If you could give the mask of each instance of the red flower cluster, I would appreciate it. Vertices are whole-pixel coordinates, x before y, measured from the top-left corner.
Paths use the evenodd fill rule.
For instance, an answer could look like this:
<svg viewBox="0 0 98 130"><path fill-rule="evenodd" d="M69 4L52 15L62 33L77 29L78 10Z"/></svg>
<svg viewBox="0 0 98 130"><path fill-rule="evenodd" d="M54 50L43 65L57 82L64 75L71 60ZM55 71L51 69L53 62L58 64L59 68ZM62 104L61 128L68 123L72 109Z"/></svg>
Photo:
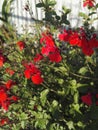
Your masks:
<svg viewBox="0 0 98 130"><path fill-rule="evenodd" d="M90 93L88 93L88 94L81 97L82 102L89 106L92 105L92 97Z"/></svg>
<svg viewBox="0 0 98 130"><path fill-rule="evenodd" d="M10 100L9 102L8 97L6 89L2 86L0 86L0 106L2 106L2 108L6 111L7 111L10 104Z"/></svg>
<svg viewBox="0 0 98 130"><path fill-rule="evenodd" d="M1 54L0 55L0 67L2 67L5 61L5 57Z"/></svg>
<svg viewBox="0 0 98 130"><path fill-rule="evenodd" d="M15 83L11 80L9 80L5 85L1 85L0 88L0 105L6 112L8 110L9 106L10 105L12 101L17 101L19 98L18 97L13 95L14 96L9 96L8 93L9 93L9 89L10 89L12 85L15 85L11 83Z"/></svg>
<svg viewBox="0 0 98 130"><path fill-rule="evenodd" d="M11 68L6 68L5 72L11 76L15 73L14 70L10 69Z"/></svg>
<svg viewBox="0 0 98 130"><path fill-rule="evenodd" d="M0 126L2 126L9 122L8 118L4 118L0 120Z"/></svg>
<svg viewBox="0 0 98 130"><path fill-rule="evenodd" d="M43 82L43 78L41 77L41 73L39 69L32 63L27 63L29 64L25 64L25 68L26 68L24 72L25 77L28 79L30 79L30 77L33 83L38 85L42 83Z"/></svg>
<svg viewBox="0 0 98 130"><path fill-rule="evenodd" d="M5 83L6 88L9 89L14 85L17 83L13 82L15 81L9 80Z"/></svg>
<svg viewBox="0 0 98 130"><path fill-rule="evenodd" d="M40 38L40 43L44 45L41 49L41 53L49 58L51 62L56 62L57 63L61 61L62 59L61 54L60 56L60 51L59 50L55 44L55 43L51 34L47 34L43 33L42 36L41 40Z"/></svg>
<svg viewBox="0 0 98 130"><path fill-rule="evenodd" d="M59 62L63 59L62 58L60 54L60 52L56 45L55 44L55 43L51 34L47 33L43 33L42 36L41 40L40 38L40 43L43 45L41 49L41 53L36 54L34 58L33 57L33 62L36 63L37 63L43 59L44 57L44 56L49 58L50 60L50 61L58 63ZM25 76L25 78L30 79L31 77L32 82L37 85L41 84L43 82L43 78L41 77L41 73L39 69L32 63L26 63L24 60L22 63L25 68L24 74Z"/></svg>
<svg viewBox="0 0 98 130"><path fill-rule="evenodd" d="M96 34L94 34L90 37L92 38L87 38L85 31L82 29L81 28L80 32L74 31L69 31L63 30L65 31L61 34L59 34L59 38L61 41L68 42L73 46L77 46L81 48L83 53L86 55L91 56L94 52L94 48L97 48L98 46L98 41L96 37Z"/></svg>
<svg viewBox="0 0 98 130"><path fill-rule="evenodd" d="M17 44L21 52L25 47L25 42L21 41L18 41Z"/></svg>
<svg viewBox="0 0 98 130"><path fill-rule="evenodd" d="M33 62L38 62L43 59L43 56L40 54L36 54L36 55L33 60L35 61Z"/></svg>
<svg viewBox="0 0 98 130"><path fill-rule="evenodd" d="M83 7L89 6L87 7L93 7L94 5L94 0L84 0L83 5Z"/></svg>
<svg viewBox="0 0 98 130"><path fill-rule="evenodd" d="M82 102L89 106L92 105L93 101L92 103L92 94L90 93L87 94L81 97ZM95 103L98 107L98 94L97 94L94 96L95 100Z"/></svg>

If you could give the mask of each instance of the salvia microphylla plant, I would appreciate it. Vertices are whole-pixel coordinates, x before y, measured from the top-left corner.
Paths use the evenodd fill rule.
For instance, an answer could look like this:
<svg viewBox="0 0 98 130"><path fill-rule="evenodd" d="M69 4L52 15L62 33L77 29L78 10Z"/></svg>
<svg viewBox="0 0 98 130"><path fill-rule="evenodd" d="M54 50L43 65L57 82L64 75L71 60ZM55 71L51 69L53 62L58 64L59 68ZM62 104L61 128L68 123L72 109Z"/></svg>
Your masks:
<svg viewBox="0 0 98 130"><path fill-rule="evenodd" d="M88 8L90 14L79 13L83 18L83 25L80 27L74 29L70 28L70 21L68 21L67 16L71 10L64 7L63 8L61 17L55 12L54 7L56 3L54 0L42 0L35 6L42 8L45 12L45 17L42 21L36 20L35 28L33 28L34 32L33 34L17 35L14 30L8 23L3 25L1 28L0 37L0 130L98 130L98 65L98 37L97 30L91 25L92 21L97 20L96 17L92 19L92 15L96 14L96 12L98 5L94 0L84 0L83 3L84 8ZM24 11L32 12L27 4Z"/></svg>

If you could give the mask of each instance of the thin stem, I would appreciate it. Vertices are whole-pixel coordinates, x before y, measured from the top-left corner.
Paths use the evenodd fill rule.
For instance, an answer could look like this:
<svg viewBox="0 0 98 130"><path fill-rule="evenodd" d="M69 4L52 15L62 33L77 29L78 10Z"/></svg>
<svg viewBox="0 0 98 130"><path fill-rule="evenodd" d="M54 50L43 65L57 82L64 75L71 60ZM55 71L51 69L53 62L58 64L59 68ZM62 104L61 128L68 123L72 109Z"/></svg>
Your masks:
<svg viewBox="0 0 98 130"><path fill-rule="evenodd" d="M71 74L75 76L80 78L87 79L98 80L98 78L94 78L85 76L79 75L75 73L71 72L68 72Z"/></svg>

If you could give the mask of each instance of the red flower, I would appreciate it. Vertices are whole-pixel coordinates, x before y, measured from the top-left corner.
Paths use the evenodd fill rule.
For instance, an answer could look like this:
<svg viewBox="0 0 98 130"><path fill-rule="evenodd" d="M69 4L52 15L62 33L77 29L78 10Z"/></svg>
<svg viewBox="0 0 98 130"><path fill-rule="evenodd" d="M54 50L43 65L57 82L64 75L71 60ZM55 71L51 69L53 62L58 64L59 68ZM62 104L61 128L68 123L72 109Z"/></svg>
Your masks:
<svg viewBox="0 0 98 130"><path fill-rule="evenodd" d="M0 56L0 67L2 67L5 61L5 59L3 55L1 53Z"/></svg>
<svg viewBox="0 0 98 130"><path fill-rule="evenodd" d="M43 59L43 56L41 54L37 54L34 58L34 60L33 58L34 62L37 62Z"/></svg>
<svg viewBox="0 0 98 130"><path fill-rule="evenodd" d="M0 90L0 105L6 112L8 110L10 103L9 98L4 87L0 86L1 87Z"/></svg>
<svg viewBox="0 0 98 130"><path fill-rule="evenodd" d="M63 59L62 58L59 52L53 52L55 53L50 53L49 56L50 61L58 63L59 62Z"/></svg>
<svg viewBox="0 0 98 130"><path fill-rule="evenodd" d="M0 125L2 126L6 124L7 122L8 124L8 118L5 118L0 120Z"/></svg>
<svg viewBox="0 0 98 130"><path fill-rule="evenodd" d="M1 88L0 91L0 103L1 103L7 100L8 96L4 88Z"/></svg>
<svg viewBox="0 0 98 130"><path fill-rule="evenodd" d="M11 68L6 68L5 72L6 70L6 74L7 73L11 76L15 73L14 70L10 69Z"/></svg>
<svg viewBox="0 0 98 130"><path fill-rule="evenodd" d="M25 42L21 41L18 41L17 44L19 47L20 51L22 51L25 47Z"/></svg>
<svg viewBox="0 0 98 130"><path fill-rule="evenodd" d="M66 31L65 29L63 32L64 33L59 34L58 38L59 36L59 40L66 42L68 42L71 34L72 34L72 31L70 30Z"/></svg>
<svg viewBox="0 0 98 130"><path fill-rule="evenodd" d="M75 32L70 36L69 41L69 43L74 46L76 45L80 47L81 47L81 39L79 38L79 34L76 32Z"/></svg>
<svg viewBox="0 0 98 130"><path fill-rule="evenodd" d="M69 36L67 32L60 34L59 35L59 40L61 41L68 42L69 38Z"/></svg>
<svg viewBox="0 0 98 130"><path fill-rule="evenodd" d="M8 80L5 85L7 89L10 89L13 85L17 84L11 80Z"/></svg>
<svg viewBox="0 0 98 130"><path fill-rule="evenodd" d="M31 73L30 69L26 69L24 72L25 78L30 79L31 75Z"/></svg>
<svg viewBox="0 0 98 130"><path fill-rule="evenodd" d="M84 0L83 5L83 7L90 6L88 7L93 7L94 5L94 0Z"/></svg>
<svg viewBox="0 0 98 130"><path fill-rule="evenodd" d="M50 52L54 52L57 48L54 46L45 46L43 47L42 48L41 53L44 55L48 56Z"/></svg>
<svg viewBox="0 0 98 130"><path fill-rule="evenodd" d="M82 102L89 106L92 105L92 97L90 93L88 93L88 94L81 97Z"/></svg>
<svg viewBox="0 0 98 130"><path fill-rule="evenodd" d="M11 104L10 101L4 101L6 102L2 102L2 108L6 111L8 111L9 105Z"/></svg>
<svg viewBox="0 0 98 130"><path fill-rule="evenodd" d="M30 79L31 76L37 73L40 73L40 71L34 64L30 63L26 64L25 68L26 66L26 70L24 72L25 77L28 79Z"/></svg>
<svg viewBox="0 0 98 130"><path fill-rule="evenodd" d="M54 46L55 43L54 42L53 38L51 34L47 34L43 33L42 35L42 39L41 37L40 42L41 44L44 43L49 46Z"/></svg>
<svg viewBox="0 0 98 130"><path fill-rule="evenodd" d="M82 51L85 55L90 56L94 53L94 51L91 45L90 41L85 38L82 38L81 42L82 44L81 45Z"/></svg>
<svg viewBox="0 0 98 130"><path fill-rule="evenodd" d="M20 100L18 99L20 98L16 96L12 96L11 99L11 100L16 101Z"/></svg>
<svg viewBox="0 0 98 130"><path fill-rule="evenodd" d="M96 37L93 36L89 41L89 43L92 49L93 48L97 48L98 46L98 39L97 41Z"/></svg>
<svg viewBox="0 0 98 130"><path fill-rule="evenodd" d="M43 78L41 77L40 73L38 73L34 75L31 77L32 82L37 85L41 84L43 82Z"/></svg>

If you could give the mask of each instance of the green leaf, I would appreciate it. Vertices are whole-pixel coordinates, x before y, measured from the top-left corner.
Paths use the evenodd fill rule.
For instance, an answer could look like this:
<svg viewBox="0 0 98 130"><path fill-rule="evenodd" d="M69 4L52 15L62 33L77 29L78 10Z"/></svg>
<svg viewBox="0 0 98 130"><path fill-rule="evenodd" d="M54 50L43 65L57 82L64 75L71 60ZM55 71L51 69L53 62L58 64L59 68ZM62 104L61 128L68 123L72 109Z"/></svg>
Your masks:
<svg viewBox="0 0 98 130"><path fill-rule="evenodd" d="M98 8L98 2L96 5L96 8Z"/></svg>
<svg viewBox="0 0 98 130"><path fill-rule="evenodd" d="M83 67L79 69L78 73L84 75L87 73L88 69L87 67Z"/></svg>
<svg viewBox="0 0 98 130"><path fill-rule="evenodd" d="M20 120L24 120L28 119L28 115L27 114L23 112L23 113L20 114L19 117Z"/></svg>
<svg viewBox="0 0 98 130"><path fill-rule="evenodd" d="M36 7L40 8L45 6L44 3L40 3L36 4Z"/></svg>
<svg viewBox="0 0 98 130"><path fill-rule="evenodd" d="M78 103L79 95L77 91L74 95L74 103Z"/></svg>
<svg viewBox="0 0 98 130"><path fill-rule="evenodd" d="M40 130L46 129L47 120L45 119L37 119L36 123L35 121L35 126L36 128L40 128Z"/></svg>
<svg viewBox="0 0 98 130"><path fill-rule="evenodd" d="M81 113L80 109L79 111L80 107L79 104L73 104L73 106L76 112L78 112L80 115Z"/></svg>
<svg viewBox="0 0 98 130"><path fill-rule="evenodd" d="M77 87L77 81L74 79L70 81L71 86L75 88Z"/></svg>
<svg viewBox="0 0 98 130"><path fill-rule="evenodd" d="M47 4L50 6L54 6L56 3L56 1L51 1Z"/></svg>
<svg viewBox="0 0 98 130"><path fill-rule="evenodd" d="M58 101L54 100L53 100L52 104L52 108L57 109L58 105Z"/></svg>
<svg viewBox="0 0 98 130"><path fill-rule="evenodd" d="M54 100L52 101L54 102L52 102L50 110L54 118L58 118L61 117L59 110L59 106L57 105L59 105L58 101Z"/></svg>
<svg viewBox="0 0 98 130"><path fill-rule="evenodd" d="M67 20L65 20L65 24L70 25L70 22Z"/></svg>
<svg viewBox="0 0 98 130"><path fill-rule="evenodd" d="M40 95L40 99L42 106L44 106L46 102L47 98L47 94L49 93L49 89L46 89L42 91Z"/></svg>
<svg viewBox="0 0 98 130"><path fill-rule="evenodd" d="M64 6L62 6L62 8L63 12L67 14L71 12L71 9L68 9Z"/></svg>
<svg viewBox="0 0 98 130"><path fill-rule="evenodd" d="M88 15L82 12L80 12L79 15L80 16L84 18L85 19L89 18L88 17Z"/></svg>
<svg viewBox="0 0 98 130"><path fill-rule="evenodd" d="M98 12L93 12L89 13L89 15L90 16L97 13Z"/></svg>
<svg viewBox="0 0 98 130"><path fill-rule="evenodd" d="M75 124L71 121L70 121L66 123L69 129L70 130L75 130L74 125Z"/></svg>
<svg viewBox="0 0 98 130"><path fill-rule="evenodd" d="M25 121L21 121L21 126L24 130L25 126Z"/></svg>

